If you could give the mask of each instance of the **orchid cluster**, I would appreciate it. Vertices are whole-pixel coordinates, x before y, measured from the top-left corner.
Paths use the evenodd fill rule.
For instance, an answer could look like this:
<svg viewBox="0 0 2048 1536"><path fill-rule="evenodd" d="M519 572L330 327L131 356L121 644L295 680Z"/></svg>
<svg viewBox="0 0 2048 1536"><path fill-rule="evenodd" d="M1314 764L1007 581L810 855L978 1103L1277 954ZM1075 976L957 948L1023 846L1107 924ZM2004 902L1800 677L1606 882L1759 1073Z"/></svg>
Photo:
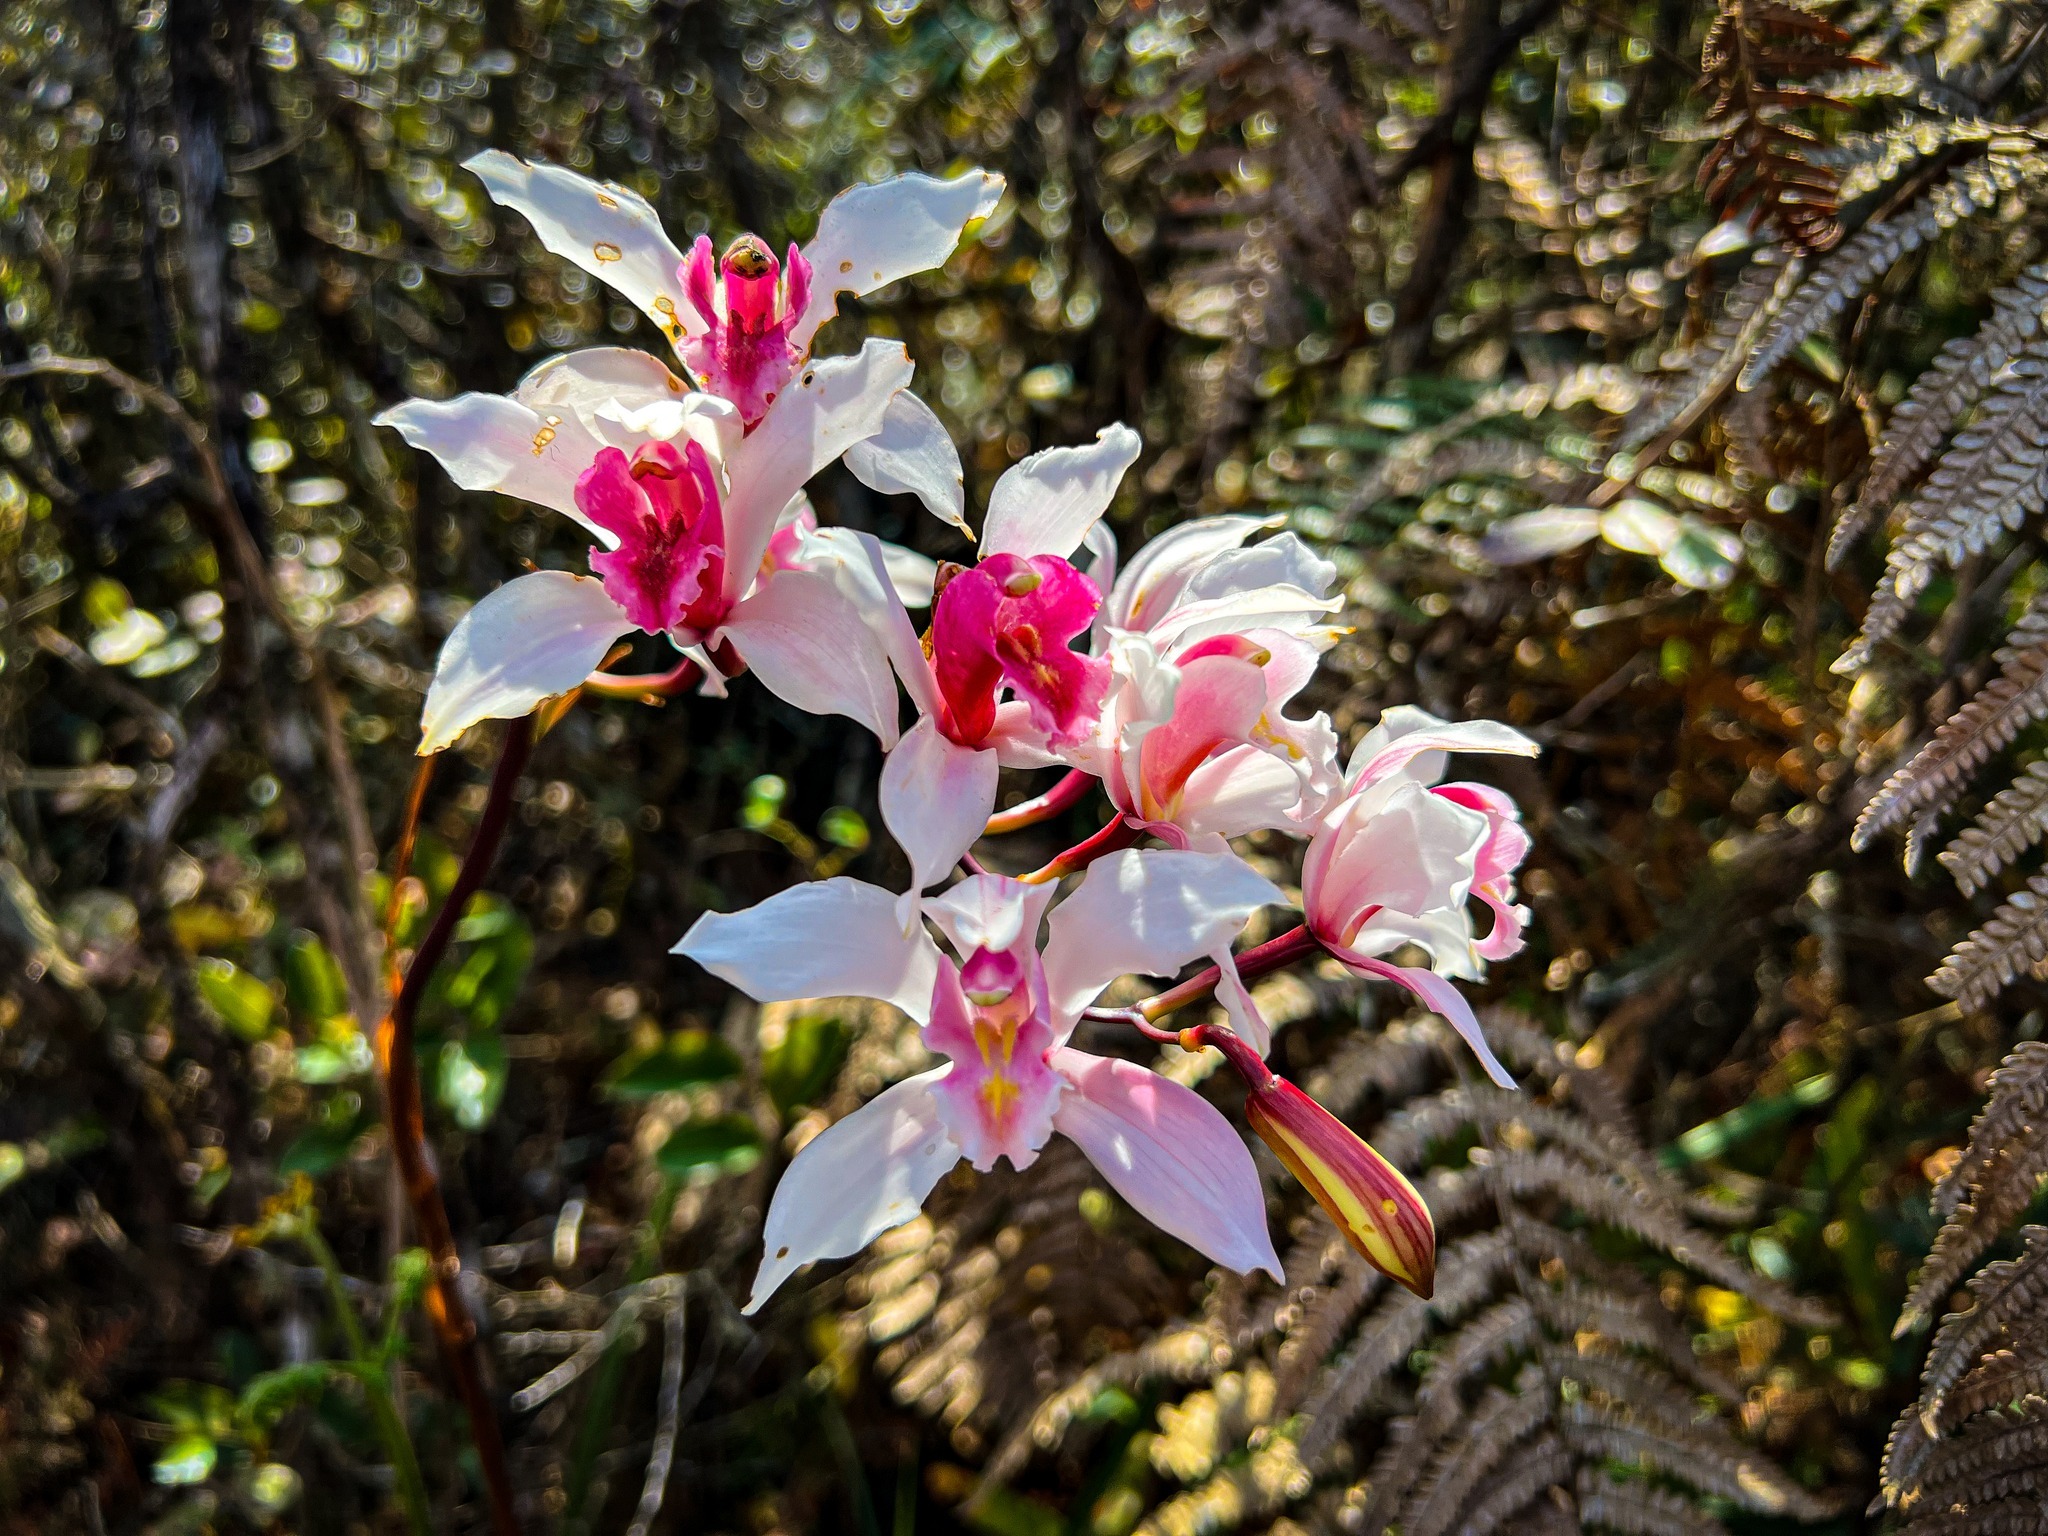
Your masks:
<svg viewBox="0 0 2048 1536"><path fill-rule="evenodd" d="M522 717L586 690L633 696L698 684L716 694L745 671L793 706L853 718L881 741L880 814L910 864L904 892L841 877L800 884L740 913L703 915L675 949L761 1002L853 995L890 1002L915 1020L939 1065L895 1085L803 1146L775 1190L750 1311L808 1262L849 1255L913 1216L950 1168L1029 1167L1056 1132L1075 1142L1134 1210L1224 1266L1281 1275L1247 1143L1209 1099L1147 1067L1073 1045L1079 1026L1219 1052L1246 1083L1246 1118L1370 1262L1427 1296L1436 1262L1428 1208L1400 1173L1265 1063L1272 1039L1248 983L1283 966L1324 958L1407 990L1460 1031L1494 1080L1512 1087L1457 986L1522 947L1514 876L1530 845L1511 798L1484 784L1443 781L1448 753L1535 753L1516 730L1392 708L1346 757L1327 714L1289 715L1335 639L1335 567L1270 519L1215 515L1171 528L1122 564L1104 516L1142 445L1128 426L1024 459L993 486L972 564L940 566L854 530L819 527L802 487L835 460L877 491L910 494L969 538L959 459L940 422L909 389L913 366L901 344L872 338L853 356L811 355L841 292L863 294L940 263L1002 194L1000 177L907 175L846 192L826 209L813 242L778 259L755 237L680 252L633 193L492 151L468 163L495 199L525 216L547 249L580 265L641 308L672 343L677 366L630 348L594 348L543 362L511 394L408 401L379 418L437 458L460 486L500 491L569 515L593 538L588 574L540 570L510 581L471 608L447 640L425 704L421 752L439 752L481 719ZM1101 829L1034 871L990 873L974 845L1073 811L1098 790L1108 805ZM1257 913L1298 903L1233 850L1232 840L1263 831L1304 841L1298 925L1241 953L1233 947ZM680 655L673 672L626 678L606 670L621 638L664 635ZM1136 1008L1098 1007L1104 989L1127 974L1171 979L1203 967ZM1001 770L1063 772L1037 798L998 810ZM1213 998L1223 1020L1175 1031L1158 1020Z"/></svg>

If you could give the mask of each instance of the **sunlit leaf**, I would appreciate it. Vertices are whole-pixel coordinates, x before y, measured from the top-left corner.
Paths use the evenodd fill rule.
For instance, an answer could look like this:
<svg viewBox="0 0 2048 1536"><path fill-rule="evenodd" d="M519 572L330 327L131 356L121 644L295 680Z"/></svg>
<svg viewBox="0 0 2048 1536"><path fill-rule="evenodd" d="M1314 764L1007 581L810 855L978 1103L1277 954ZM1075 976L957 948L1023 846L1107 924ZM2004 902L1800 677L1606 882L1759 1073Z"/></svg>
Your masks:
<svg viewBox="0 0 2048 1536"><path fill-rule="evenodd" d="M710 1031L687 1029L672 1033L655 1050L623 1056L608 1069L601 1082L605 1091L620 1098L640 1099L666 1092L734 1079L743 1069L743 1060L731 1046Z"/></svg>
<svg viewBox="0 0 2048 1536"><path fill-rule="evenodd" d="M681 1176L709 1173L742 1173L758 1162L763 1148L759 1134L752 1121L742 1116L730 1115L712 1119L689 1122L675 1129L655 1154L656 1165L664 1173Z"/></svg>
<svg viewBox="0 0 2048 1536"><path fill-rule="evenodd" d="M276 999L267 984L227 960L215 957L204 957L194 964L195 983L202 998L226 1027L239 1038L252 1042L266 1035Z"/></svg>

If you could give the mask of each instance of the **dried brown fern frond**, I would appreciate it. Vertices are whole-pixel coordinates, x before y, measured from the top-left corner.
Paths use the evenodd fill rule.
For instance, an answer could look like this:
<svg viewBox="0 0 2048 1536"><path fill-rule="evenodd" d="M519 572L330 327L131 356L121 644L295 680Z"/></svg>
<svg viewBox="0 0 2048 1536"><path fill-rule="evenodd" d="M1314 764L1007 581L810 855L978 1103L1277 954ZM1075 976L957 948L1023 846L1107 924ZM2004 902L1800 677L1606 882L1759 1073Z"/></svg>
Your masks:
<svg viewBox="0 0 2048 1536"><path fill-rule="evenodd" d="M2048 759L2030 764L2017 779L1993 797L1970 827L1964 828L1938 857L1965 895L1973 894L2048 831Z"/></svg>
<svg viewBox="0 0 2048 1536"><path fill-rule="evenodd" d="M1785 1319L1819 1325L1825 1313L1749 1269L1685 1215L1686 1194L1630 1133L1605 1082L1524 1019L1503 1009L1485 1021L1491 1040L1529 1085L1520 1095L1449 1078L1447 1053L1428 1063L1435 1090L1413 1098L1371 1131L1377 1146L1419 1179L1442 1240L1437 1292L1428 1302L1383 1283L1312 1210L1297 1219L1284 1296L1256 1304L1234 1330L1214 1300L1210 1318L1104 1360L1046 1399L989 1467L990 1478L1016 1482L1039 1453L1057 1450L1106 1386L1168 1386L1147 1460L1176 1490L1151 1502L1135 1528L1148 1536L1184 1536L1260 1527L1282 1517L1324 1529L1426 1536L1513 1530L1719 1531L1712 1500L1757 1512L1815 1518L1828 1507L1738 1439L1728 1413L1743 1388L1718 1362L1697 1355L1690 1333L1667 1303L1673 1261ZM1314 1083L1339 1112L1353 1112L1345 1092L1375 1085L1390 1099L1417 1087L1418 1037L1449 1043L1441 1024L1418 1020L1346 1049Z"/></svg>
<svg viewBox="0 0 2048 1536"><path fill-rule="evenodd" d="M1821 137L1794 114L1841 106L1806 83L1829 72L1855 68L1857 62L1847 53L1851 34L1824 16L1781 0L1725 0L1705 39L1701 58L1705 86L1715 93L1705 120L1719 135L1698 169L1698 183L1722 219L1748 213L1754 226L1772 219L1795 249L1810 255L1830 249L1840 241L1840 173L1814 156Z"/></svg>

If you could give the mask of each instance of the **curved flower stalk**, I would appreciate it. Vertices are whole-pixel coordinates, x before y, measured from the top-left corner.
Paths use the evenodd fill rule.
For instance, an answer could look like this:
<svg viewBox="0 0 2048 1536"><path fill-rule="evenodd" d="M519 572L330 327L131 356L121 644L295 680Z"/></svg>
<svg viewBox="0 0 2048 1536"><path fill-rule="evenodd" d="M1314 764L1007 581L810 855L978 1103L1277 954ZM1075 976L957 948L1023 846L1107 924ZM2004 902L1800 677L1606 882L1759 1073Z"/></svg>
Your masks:
<svg viewBox="0 0 2048 1536"><path fill-rule="evenodd" d="M1396 706L1359 743L1345 772L1345 794L1320 817L1303 861L1302 896L1307 929L1325 950L1356 971L1400 984L1453 1024L1499 1084L1512 1088L1514 1081L1490 1051L1471 1008L1449 978L1480 979L1487 960L1506 958L1520 949L1525 910L1513 905L1513 876L1531 846L1512 799L1480 784L1439 784L1449 752L1479 752L1534 756L1537 744L1513 728L1489 720L1450 724L1410 706ZM1423 948L1431 958L1431 968L1399 966L1379 957L1409 943ZM1468 903L1475 896L1494 911L1493 927L1482 941L1474 936Z"/></svg>
<svg viewBox="0 0 2048 1536"><path fill-rule="evenodd" d="M853 994L895 1003L922 1025L924 1042L947 1063L899 1083L810 1142L783 1174L765 1221L766 1254L746 1310L755 1311L803 1264L859 1251L883 1232L913 1218L938 1180L963 1159L986 1171L1001 1158L1026 1169L1056 1131L1076 1142L1124 1199L1149 1220L1230 1268L1281 1275L1254 1166L1237 1132L1206 1099L1135 1064L1080 1052L1066 1043L1082 1011L1109 982L1126 973L1169 975L1205 954L1228 966L1230 942L1253 913L1284 895L1233 855L1154 850L1122 852L1100 860L1051 916L1042 950L1037 933L1054 890L995 876L972 876L919 905L953 950L944 954L919 923L904 931L893 894L845 877L796 887L737 914L702 916L675 948L761 1001Z"/></svg>
<svg viewBox="0 0 2048 1536"><path fill-rule="evenodd" d="M900 625L892 653L920 716L885 762L879 791L883 820L911 860L913 891L945 878L981 833L994 806L999 766L1053 765L1092 732L1110 683L1109 663L1072 647L1073 639L1088 632L1103 598L1100 587L1071 561L1096 528L1142 445L1137 433L1119 423L1103 430L1092 444L1035 453L1007 471L991 492L977 564L956 571L935 596L928 652Z"/></svg>
<svg viewBox="0 0 2048 1536"><path fill-rule="evenodd" d="M461 619L442 650L424 710L422 754L440 751L479 719L517 717L581 684L617 640L634 631L665 635L715 673L708 653L727 644L772 692L803 709L852 717L892 746L898 730L896 693L878 619L829 571L775 563L769 557L784 512L815 472L881 429L890 402L910 380L911 362L900 344L874 340L857 355L813 363L750 433L730 402L688 388L658 360L630 349L590 349L542 362L509 396L466 394L447 401L409 400L376 418L428 452L465 488L501 491L564 512L596 539L588 576L545 570L513 579L483 599Z"/></svg>
<svg viewBox="0 0 2048 1536"><path fill-rule="evenodd" d="M840 293L862 295L945 262L970 223L993 212L1004 188L1001 176L977 170L943 180L913 173L846 190L828 205L808 246L790 246L782 262L757 236L742 235L717 257L708 236L699 236L686 257L669 238L646 199L620 187L492 149L465 161L495 201L524 215L546 249L580 266L642 310L664 334L702 389L732 402L751 431L807 365L817 330L835 314ZM916 493L940 518L962 527L963 494L958 456L938 417L907 391L890 399L883 425L846 459L852 472L875 490Z"/></svg>

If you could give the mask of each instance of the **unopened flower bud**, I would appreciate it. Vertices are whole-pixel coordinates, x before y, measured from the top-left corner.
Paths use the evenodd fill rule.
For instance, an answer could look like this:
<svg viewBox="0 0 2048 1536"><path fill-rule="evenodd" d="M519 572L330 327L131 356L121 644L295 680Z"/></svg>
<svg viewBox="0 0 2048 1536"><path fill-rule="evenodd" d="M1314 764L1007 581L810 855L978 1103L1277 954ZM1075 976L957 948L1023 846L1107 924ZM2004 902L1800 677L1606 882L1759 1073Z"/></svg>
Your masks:
<svg viewBox="0 0 2048 1536"><path fill-rule="evenodd" d="M1426 1300L1433 1294L1436 1246L1433 1221L1423 1200L1408 1178L1298 1086L1272 1073L1256 1053L1230 1032L1211 1027L1185 1033L1202 1037L1199 1043L1217 1046L1248 1084L1246 1111L1249 1124L1320 1204L1353 1247L1376 1268Z"/></svg>

